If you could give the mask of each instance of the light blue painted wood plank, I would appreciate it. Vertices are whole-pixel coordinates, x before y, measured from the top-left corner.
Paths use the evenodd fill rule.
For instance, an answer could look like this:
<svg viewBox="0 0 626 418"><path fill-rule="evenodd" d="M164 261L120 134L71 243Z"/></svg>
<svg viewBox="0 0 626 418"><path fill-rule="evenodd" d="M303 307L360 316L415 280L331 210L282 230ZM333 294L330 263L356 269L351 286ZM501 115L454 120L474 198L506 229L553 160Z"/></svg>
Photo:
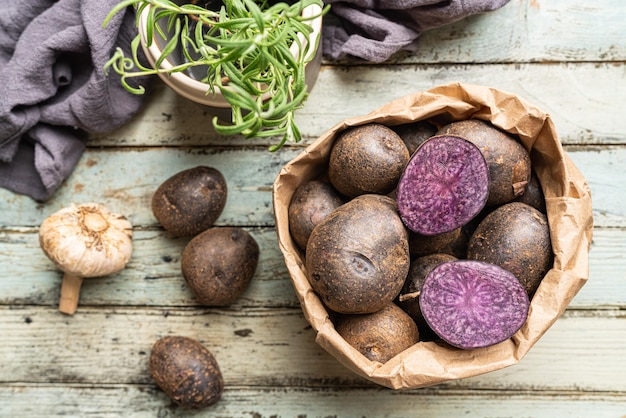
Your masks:
<svg viewBox="0 0 626 418"><path fill-rule="evenodd" d="M0 190L0 228L19 226L37 226L50 214L71 203L100 202L113 211L127 216L134 226L158 226L151 210L151 199L154 192L163 181L180 171L200 165L208 165L220 170L226 179L228 190L227 203L217 223L221 225L243 225L254 226L273 225L274 221L271 200L271 187L279 170L300 151L295 148L278 153L271 153L263 149L218 149L200 148L188 149L157 148L149 149L120 148L111 150L91 149L87 151L66 183L44 204L38 204L28 197L15 195L5 190Z"/></svg>
<svg viewBox="0 0 626 418"><path fill-rule="evenodd" d="M278 153L270 153L263 149L248 148L237 150L158 148L145 149L122 148L106 150L91 149L84 155L74 172L67 181L46 204L38 204L28 197L15 195L5 190L0 190L0 229L39 226L46 216L73 202L78 203L97 201L106 205L113 211L126 215L135 226L158 227L150 209L151 196L159 185L168 177L182 170L203 164L213 166L222 171L228 184L229 194L225 209L217 221L217 225L273 226L274 222L271 195L271 187L279 170L302 150L294 148L286 149ZM566 150L591 186L594 215L594 225L602 227L626 227L626 184L623 180L623 174L626 170L626 147L588 148L570 147Z"/></svg>
<svg viewBox="0 0 626 418"><path fill-rule="evenodd" d="M314 342L314 332L308 325L299 309L230 310L226 309L144 309L137 307L102 309L86 308L69 317L51 308L26 306L0 307L0 327L3 337L0 353L3 363L0 373L0 385L18 382L32 384L83 384L101 387L118 384L151 384L146 362L153 343L163 335L183 335L196 338L213 352L229 385L241 387L314 387L339 389L375 386L351 372ZM620 361L626 348L626 317L615 311L568 312L557 321L520 362L510 367L482 375L443 384L441 388L496 390L597 392L626 393L626 362Z"/></svg>
<svg viewBox="0 0 626 418"><path fill-rule="evenodd" d="M463 82L489 86L513 93L551 114L562 142L568 144L626 144L626 121L620 114L623 99L626 95L626 65L622 63L597 63L563 64L547 63L543 64L447 65L415 65L387 66L323 67L316 84L303 108L297 111L296 119L305 139L302 144L309 143L337 123L351 117L364 115L395 99L440 85ZM276 137L265 140L245 140L239 137L219 137L211 126L211 114L204 108L178 96L161 85L147 106L131 123L115 131L92 137L92 146L191 146L243 146L252 144L266 146L276 142Z"/></svg>
<svg viewBox="0 0 626 418"><path fill-rule="evenodd" d="M616 0L603 0L591 2L580 0L511 0L506 6L492 12L471 16L456 23L426 32L420 37L417 53L408 55L400 55L403 61L426 63L447 62L451 63L522 62L540 61L555 62L624 61L626 54L626 40L624 36L624 17L626 13L626 3Z"/></svg>
<svg viewBox="0 0 626 418"><path fill-rule="evenodd" d="M86 279L82 285L79 306L157 306L169 307L198 305L183 279L180 268L180 256L188 238L173 239L163 232L139 230L135 232L133 256L126 269L115 275L94 279ZM35 229L21 232L0 232L0 286L0 305L39 305L55 307L58 301L62 275L40 250ZM596 228L589 258L590 270L589 279L570 305L570 309L626 309L626 229L612 228L608 229ZM255 228L249 230L260 246L260 258L256 273L247 291L233 304L232 308L255 307L278 308L289 307L298 308L299 304L291 284L278 244L274 228Z"/></svg>
<svg viewBox="0 0 626 418"><path fill-rule="evenodd" d="M229 386L227 382L222 399L215 405L200 411L188 411L175 407L167 397L153 385L147 386L124 386L94 387L71 385L22 386L18 385L0 386L0 415L10 417L32 418L44 416L72 416L145 418L204 417L256 418L269 417L331 417L354 418L372 417L403 418L417 416L433 418L465 417L470 418L498 417L519 418L589 417L600 418L613 418L622 416L626 406L626 399L623 395L595 393L580 394L562 393L543 394L539 392L499 391L438 391L426 390L406 392L396 392L375 389L335 390L298 388L260 388L255 390Z"/></svg>

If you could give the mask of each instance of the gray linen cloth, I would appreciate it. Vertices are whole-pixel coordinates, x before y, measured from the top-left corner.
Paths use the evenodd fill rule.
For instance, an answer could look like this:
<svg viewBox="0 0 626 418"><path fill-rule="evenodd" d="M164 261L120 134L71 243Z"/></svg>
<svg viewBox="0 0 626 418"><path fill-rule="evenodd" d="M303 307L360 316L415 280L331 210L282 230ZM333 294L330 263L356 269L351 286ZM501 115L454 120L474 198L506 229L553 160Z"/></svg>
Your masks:
<svg viewBox="0 0 626 418"><path fill-rule="evenodd" d="M116 15L106 28L102 27L103 20L118 0L0 0L0 187L29 196L38 201L45 201L53 194L72 171L84 151L88 133L107 132L128 121L145 100L145 96L134 95L124 90L117 75L112 71L108 77L104 74L103 66L117 46L122 47L128 55L130 42L137 32L132 9Z"/></svg>
<svg viewBox="0 0 626 418"><path fill-rule="evenodd" d="M331 4L331 11L324 23L323 34L323 51L325 56L334 59L339 59L349 55L372 62L381 63L400 50L415 50L415 41L424 31L452 23L468 16L497 9L505 5L510 0L329 0L325 2Z"/></svg>

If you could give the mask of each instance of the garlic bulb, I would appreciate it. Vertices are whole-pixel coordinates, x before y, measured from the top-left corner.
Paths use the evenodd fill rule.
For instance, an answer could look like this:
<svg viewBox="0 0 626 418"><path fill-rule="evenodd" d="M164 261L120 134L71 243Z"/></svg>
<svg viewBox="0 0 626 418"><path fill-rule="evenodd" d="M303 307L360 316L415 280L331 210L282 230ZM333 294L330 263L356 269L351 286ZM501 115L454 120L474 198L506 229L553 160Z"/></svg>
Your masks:
<svg viewBox="0 0 626 418"><path fill-rule="evenodd" d="M72 314L76 309L80 287L83 278L104 276L115 273L123 269L130 259L132 252L132 224L123 216L111 212L99 203L87 203L79 205L72 205L62 209L46 218L39 228L40 246L44 252L64 274L59 308L62 312Z"/></svg>

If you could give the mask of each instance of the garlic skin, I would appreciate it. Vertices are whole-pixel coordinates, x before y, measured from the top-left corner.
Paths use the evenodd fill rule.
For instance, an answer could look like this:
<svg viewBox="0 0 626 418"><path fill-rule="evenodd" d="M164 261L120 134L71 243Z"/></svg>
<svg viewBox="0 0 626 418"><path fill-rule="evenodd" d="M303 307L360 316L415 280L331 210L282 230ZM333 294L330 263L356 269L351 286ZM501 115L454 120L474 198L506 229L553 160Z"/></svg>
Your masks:
<svg viewBox="0 0 626 418"><path fill-rule="evenodd" d="M73 204L54 213L44 220L39 229L39 240L41 248L57 267L64 272L60 311L67 313L75 313L78 298L78 294L83 278L104 276L115 273L123 269L131 258L132 250L132 225L124 216L111 212L99 203L87 203L79 205Z"/></svg>

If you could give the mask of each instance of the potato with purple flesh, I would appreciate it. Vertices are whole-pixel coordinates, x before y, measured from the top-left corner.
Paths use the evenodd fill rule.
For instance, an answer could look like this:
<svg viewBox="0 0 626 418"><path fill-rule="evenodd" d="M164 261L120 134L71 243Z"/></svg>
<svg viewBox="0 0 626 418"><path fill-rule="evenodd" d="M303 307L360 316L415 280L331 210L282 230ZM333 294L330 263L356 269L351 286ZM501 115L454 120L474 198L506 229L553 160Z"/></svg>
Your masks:
<svg viewBox="0 0 626 418"><path fill-rule="evenodd" d="M512 202L497 208L484 218L471 236L468 246L467 258L491 263L499 266L509 271L517 277L526 290L529 296L533 295L553 263L553 254L547 217L536 209L522 202Z"/></svg>
<svg viewBox="0 0 626 418"><path fill-rule="evenodd" d="M473 260L460 260L443 263L437 266L428 274L423 285L419 300L420 308L425 319L432 330L443 340L455 347L463 349L472 349L490 346L502 342L515 334L526 321L530 304L527 293L515 276L506 270L492 264Z"/></svg>
<svg viewBox="0 0 626 418"><path fill-rule="evenodd" d="M328 308L336 312L358 314L375 312L394 300L401 288L408 272L410 263L408 243L408 233L398 215L394 200L386 196L370 194L356 197L335 210L313 229L306 250L306 266L307 276L312 288Z"/></svg>
<svg viewBox="0 0 626 418"><path fill-rule="evenodd" d="M227 196L227 185L222 173L213 167L198 166L180 172L165 180L157 189L152 198L151 205L152 211L158 222L171 234L178 237L196 235L214 225L225 207Z"/></svg>
<svg viewBox="0 0 626 418"><path fill-rule="evenodd" d="M290 203L288 210L290 232L293 239L302 250L306 249L306 245L313 228L335 209L344 203L343 200L329 182L318 180L311 180L300 185L295 191Z"/></svg>
<svg viewBox="0 0 626 418"><path fill-rule="evenodd" d="M450 135L432 137L421 145L411 158L404 171L398 185L396 198L400 215L406 226L411 230L422 235L438 235L454 230L464 225L480 212L485 205L489 191L489 169L481 152L475 145L461 137Z"/></svg>
<svg viewBox="0 0 626 418"><path fill-rule="evenodd" d="M531 176L531 162L528 152L516 138L486 121L475 119L469 119L453 122L444 126L437 131L437 135L457 135L465 138L476 145L480 149L488 163L490 174L490 188L487 206L494 206L503 204L511 201L518 196L524 193Z"/></svg>
<svg viewBox="0 0 626 418"><path fill-rule="evenodd" d="M350 198L360 195L372 193L381 194L387 194L393 191L409 158L409 152L403 141L393 130L381 124L371 123L351 128L339 134L330 152L328 174L331 183L339 192Z"/></svg>
<svg viewBox="0 0 626 418"><path fill-rule="evenodd" d="M340 315L336 320L335 327L337 332L352 346L369 360L384 363L419 341L419 331L414 321L399 307L392 303L374 313L357 315Z"/></svg>
<svg viewBox="0 0 626 418"><path fill-rule="evenodd" d="M181 268L184 279L200 303L206 306L227 306L234 302L247 288L257 268L259 256L259 246L252 236L244 229L236 227L214 227L194 237L184 248L181 259Z"/></svg>
<svg viewBox="0 0 626 418"><path fill-rule="evenodd" d="M149 366L150 374L156 383L170 399L183 408L198 409L210 406L218 402L223 394L224 384L223 377L218 364L211 352L198 341L191 338L179 336L168 336L159 339L153 345L149 360Z"/></svg>
<svg viewBox="0 0 626 418"><path fill-rule="evenodd" d="M420 331L421 340L432 340L437 338L426 322L421 312L419 304L419 298L426 276L437 266L445 262L456 261L457 258L448 254L437 253L419 257L412 261L407 278L399 295L397 304L402 309L414 320Z"/></svg>

